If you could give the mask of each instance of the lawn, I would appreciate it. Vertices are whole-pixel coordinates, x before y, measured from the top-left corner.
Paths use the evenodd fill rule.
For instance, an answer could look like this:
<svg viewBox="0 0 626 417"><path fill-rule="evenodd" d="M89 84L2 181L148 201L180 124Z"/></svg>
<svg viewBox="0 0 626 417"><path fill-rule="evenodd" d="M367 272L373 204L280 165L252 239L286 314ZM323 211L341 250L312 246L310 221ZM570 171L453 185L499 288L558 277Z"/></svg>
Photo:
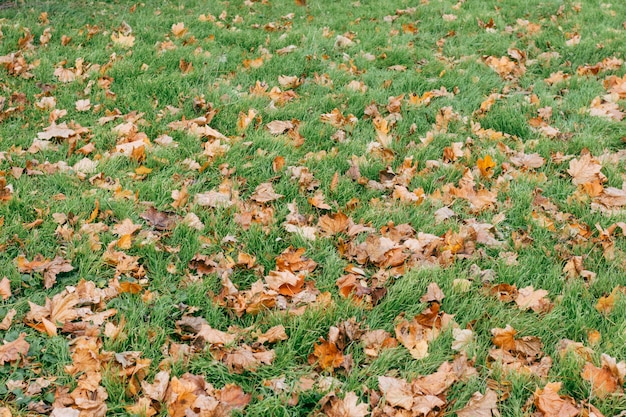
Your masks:
<svg viewBox="0 0 626 417"><path fill-rule="evenodd" d="M20 1L0 2L0 416L318 416L601 417L624 416L626 365L626 74L625 68L626 2L550 0L391 0L101 1Z"/></svg>

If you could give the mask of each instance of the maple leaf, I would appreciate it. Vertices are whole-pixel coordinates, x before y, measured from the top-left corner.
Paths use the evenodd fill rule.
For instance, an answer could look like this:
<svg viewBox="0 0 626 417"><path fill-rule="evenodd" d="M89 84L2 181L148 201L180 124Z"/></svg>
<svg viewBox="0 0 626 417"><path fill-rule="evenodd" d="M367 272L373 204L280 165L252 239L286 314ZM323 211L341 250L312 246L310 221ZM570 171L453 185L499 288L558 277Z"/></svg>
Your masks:
<svg viewBox="0 0 626 417"><path fill-rule="evenodd" d="M490 155L487 155L483 158L479 158L477 161L477 165L479 169L482 176L486 178L492 177L494 173L493 168L495 168L497 165L492 159Z"/></svg>
<svg viewBox="0 0 626 417"><path fill-rule="evenodd" d="M181 37L187 32L187 28L185 28L185 26L184 22L177 22L179 23L172 24L171 29L172 34L176 37Z"/></svg>
<svg viewBox="0 0 626 417"><path fill-rule="evenodd" d="M324 201L325 197L321 192L318 192L312 197L308 199L309 204L310 204L314 207L324 210L330 210L333 208Z"/></svg>
<svg viewBox="0 0 626 417"><path fill-rule="evenodd" d="M586 381L590 382L592 395L602 399L608 395L617 391L620 390L617 379L607 367L598 368L591 363L587 362L584 367L581 373L581 377Z"/></svg>
<svg viewBox="0 0 626 417"><path fill-rule="evenodd" d="M520 338L515 338L517 331L508 324L505 329L497 328L492 329L491 331L494 337L492 341L496 346L508 351L516 352L528 356L539 356L541 353L541 348L542 344L539 338L531 336L527 336Z"/></svg>
<svg viewBox="0 0 626 417"><path fill-rule="evenodd" d="M404 380L386 376L379 376L378 379L379 388L385 397L386 402L395 407L400 407L406 410L411 410L414 400L411 386Z"/></svg>
<svg viewBox="0 0 626 417"><path fill-rule="evenodd" d="M379 353L384 349L395 347L397 346L397 340L391 336L389 332L379 329L380 330L367 331L360 337L363 344L365 353L368 357L373 358L378 357Z"/></svg>
<svg viewBox="0 0 626 417"><path fill-rule="evenodd" d="M521 310L531 309L536 312L546 312L550 310L552 306L549 299L546 298L548 291L539 289L535 291L533 286L529 286L524 288L519 289L517 297L515 298L515 302Z"/></svg>
<svg viewBox="0 0 626 417"><path fill-rule="evenodd" d="M38 138L44 140L48 140L56 138L66 139L76 134L75 130L68 128L67 123L62 123L58 125L53 123L44 129L44 132L40 132L37 134Z"/></svg>
<svg viewBox="0 0 626 417"><path fill-rule="evenodd" d="M484 395L479 392L474 393L464 408L456 412L458 417L499 417L500 414L497 408L497 396L496 392L488 388Z"/></svg>
<svg viewBox="0 0 626 417"><path fill-rule="evenodd" d="M254 192L250 198L254 201L261 203L265 203L279 199L285 196L274 192L273 187L271 183L267 182L268 183L263 183L257 186Z"/></svg>
<svg viewBox="0 0 626 417"><path fill-rule="evenodd" d="M451 348L457 351L463 350L474 341L474 334L472 330L468 329L463 329L453 328L453 336L454 340L453 340Z"/></svg>
<svg viewBox="0 0 626 417"><path fill-rule="evenodd" d="M160 231L171 230L176 226L176 222L180 220L179 217L172 213L169 213L156 210L153 206L149 206L147 210L139 215L141 218L149 222L155 229Z"/></svg>
<svg viewBox="0 0 626 417"><path fill-rule="evenodd" d="M526 169L533 169L538 168L544 165L545 161L546 160L537 153L530 154L526 154L521 151L510 158L510 160L515 166L522 167Z"/></svg>
<svg viewBox="0 0 626 417"><path fill-rule="evenodd" d="M257 343L263 344L264 343L275 343L279 341L287 340L288 338L283 325L277 325L269 329L264 333L258 336Z"/></svg>
<svg viewBox="0 0 626 417"><path fill-rule="evenodd" d="M124 48L129 48L133 47L135 41L135 37L131 34L126 35L118 32L119 33L115 33L111 34L111 40L116 44Z"/></svg>
<svg viewBox="0 0 626 417"><path fill-rule="evenodd" d="M558 393L561 387L561 382L557 383L549 383L542 389L537 389L534 394L534 403L538 410L543 413L543 417L573 417L578 416L581 410L575 406L575 404L571 397L560 396Z"/></svg>
<svg viewBox="0 0 626 417"><path fill-rule="evenodd" d="M255 118L258 114L256 110L251 108L252 109L249 109L247 113L240 112L238 118L237 123L237 127L238 131L242 132L245 131L250 124Z"/></svg>
<svg viewBox="0 0 626 417"><path fill-rule="evenodd" d="M274 120L266 125L266 127L270 133L270 134L275 135L279 135L284 133L289 130L293 129L296 126L290 121L286 121Z"/></svg>
<svg viewBox="0 0 626 417"><path fill-rule="evenodd" d="M27 333L20 333L17 339L10 342L3 341L3 345L0 346L0 365L4 365L6 363L14 363L20 360L20 358L27 356L30 345L25 339Z"/></svg>
<svg viewBox="0 0 626 417"><path fill-rule="evenodd" d="M428 285L426 293L420 298L420 302L425 303L435 301L439 303L445 298L443 291L439 288L438 283L433 282Z"/></svg>
<svg viewBox="0 0 626 417"><path fill-rule="evenodd" d="M56 282L56 278L59 273L72 271L74 269L70 262L58 256L51 260L46 259L41 255L36 255L33 261L28 261L24 256L20 255L16 260L17 262L18 270L22 273L42 272L44 279L44 287L47 289L51 288Z"/></svg>
<svg viewBox="0 0 626 417"><path fill-rule="evenodd" d="M340 351L335 343L326 340L320 337L320 343L314 345L314 352L309 356L308 360L310 364L318 364L319 367L326 371L332 372L336 368L340 367L344 361L345 358L342 352Z"/></svg>
<svg viewBox="0 0 626 417"><path fill-rule="evenodd" d="M325 215L321 216L318 220L318 225L323 232L328 235L333 235L344 232L346 231L349 225L349 220L348 216L341 212L337 212L337 213L329 215Z"/></svg>
<svg viewBox="0 0 626 417"><path fill-rule="evenodd" d="M324 415L331 417L364 417L370 414L368 408L370 407L365 403L359 403L359 397L352 391L346 393L343 399L339 399L333 392L330 396L322 400L325 402L322 408Z"/></svg>
<svg viewBox="0 0 626 417"><path fill-rule="evenodd" d="M589 183L597 179L602 182L605 178L601 173L602 164L600 163L588 153L584 153L580 159L572 159L569 164L568 174L572 177L572 182L577 185Z"/></svg>

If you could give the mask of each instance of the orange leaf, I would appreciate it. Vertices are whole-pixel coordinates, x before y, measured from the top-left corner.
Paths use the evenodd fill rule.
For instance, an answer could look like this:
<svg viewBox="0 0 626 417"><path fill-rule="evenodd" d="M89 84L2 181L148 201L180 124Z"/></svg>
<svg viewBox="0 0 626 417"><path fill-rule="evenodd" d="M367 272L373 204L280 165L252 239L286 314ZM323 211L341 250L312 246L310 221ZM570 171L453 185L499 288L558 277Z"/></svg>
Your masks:
<svg viewBox="0 0 626 417"><path fill-rule="evenodd" d="M619 390L620 387L616 378L611 372L611 371L604 366L601 368L596 367L591 363L587 362L584 367L581 373L581 377L585 380L591 383L592 394L600 398L605 398L606 396Z"/></svg>
<svg viewBox="0 0 626 417"><path fill-rule="evenodd" d="M317 363L323 370L332 371L340 366L344 359L342 352L337 347L335 343L329 342L322 339L320 344L315 344L313 354L309 358L309 363Z"/></svg>
<svg viewBox="0 0 626 417"><path fill-rule="evenodd" d="M6 277L4 277L0 282L0 296L2 300L6 300L11 297L12 294L10 286L10 280Z"/></svg>
<svg viewBox="0 0 626 417"><path fill-rule="evenodd" d="M494 175L493 168L496 168L496 164L492 159L490 155L487 155L483 158L479 158L477 161L477 165L479 169L482 176L488 178Z"/></svg>

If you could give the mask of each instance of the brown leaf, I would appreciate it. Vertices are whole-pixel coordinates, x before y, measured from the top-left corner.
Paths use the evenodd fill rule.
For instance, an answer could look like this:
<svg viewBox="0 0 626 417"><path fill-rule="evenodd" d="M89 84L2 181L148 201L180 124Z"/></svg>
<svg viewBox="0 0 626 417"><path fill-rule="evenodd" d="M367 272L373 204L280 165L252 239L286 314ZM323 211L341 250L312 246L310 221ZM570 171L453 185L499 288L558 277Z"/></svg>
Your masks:
<svg viewBox="0 0 626 417"><path fill-rule="evenodd" d="M59 273L72 271L74 269L70 262L58 256L51 261L49 263L47 267L43 273L44 279L44 288L48 289L52 287L56 282L56 278Z"/></svg>
<svg viewBox="0 0 626 417"><path fill-rule="evenodd" d="M524 288L519 289L518 294L515 301L519 308L523 310L531 309L536 312L546 312L550 310L551 306L550 300L546 296L548 295L548 291L539 289L540 290L534 290L533 286L529 286Z"/></svg>
<svg viewBox="0 0 626 417"><path fill-rule="evenodd" d="M364 403L359 403L359 399L353 391L346 393L344 398L340 399L333 393L322 408L323 415L330 417L364 417L370 414L368 408L368 404Z"/></svg>
<svg viewBox="0 0 626 417"><path fill-rule="evenodd" d="M435 301L439 303L446 297L436 282L433 282L428 285L426 294L425 294L420 298L420 302L425 303Z"/></svg>
<svg viewBox="0 0 626 417"><path fill-rule="evenodd" d="M274 120L266 125L267 128L272 135L279 135L284 133L289 130L293 129L296 126L290 121L286 121Z"/></svg>
<svg viewBox="0 0 626 417"><path fill-rule="evenodd" d="M611 313L613 309L615 304L616 298L620 292L620 286L614 288L614 290L607 296L600 297L598 301L595 306L596 310L601 313L607 315Z"/></svg>
<svg viewBox="0 0 626 417"><path fill-rule="evenodd" d="M141 381L141 385L143 389L145 395L158 402L162 402L165 395L165 392L169 384L170 376L170 371L161 371L156 375L152 384L149 384L145 381Z"/></svg>
<svg viewBox="0 0 626 417"><path fill-rule="evenodd" d="M387 403L394 407L400 407L406 410L411 410L414 402L413 394L410 385L405 380L384 376L379 376L378 378L379 388L384 396Z"/></svg>
<svg viewBox="0 0 626 417"><path fill-rule="evenodd" d="M0 365L4 365L6 363L14 363L20 360L21 357L25 357L28 353L30 345L25 339L27 333L21 333L18 338L13 341L9 342L4 341L3 345L0 346Z"/></svg>
<svg viewBox="0 0 626 417"><path fill-rule="evenodd" d="M16 316L17 312L16 310L12 308L7 312L5 316L0 323L0 330L1 330L5 331L9 329L12 323L13 318Z"/></svg>
<svg viewBox="0 0 626 417"><path fill-rule="evenodd" d="M479 158L477 161L477 166L479 169L482 176L486 178L490 178L494 175L493 167L494 169L497 165L492 159L490 155L487 155L483 158Z"/></svg>
<svg viewBox="0 0 626 417"><path fill-rule="evenodd" d="M271 343L275 343L279 341L287 340L288 338L283 325L277 325L269 329L264 333L258 336L257 342L262 344L266 342Z"/></svg>
<svg viewBox="0 0 626 417"><path fill-rule="evenodd" d="M321 192L318 192L312 197L308 199L309 204L310 204L314 207L325 210L330 210L333 208L324 201L325 197Z"/></svg>
<svg viewBox="0 0 626 417"><path fill-rule="evenodd" d="M587 362L584 367L581 373L581 377L585 380L591 383L591 390L593 395L599 398L604 398L608 395L617 391L619 389L616 379L608 369L595 367L592 363Z"/></svg>
<svg viewBox="0 0 626 417"><path fill-rule="evenodd" d="M16 258L18 270L22 273L42 272L44 279L44 286L47 290L52 287L56 281L56 276L62 272L69 272L73 270L73 268L70 262L58 256L51 260L46 259L41 255L36 255L33 261L29 261L23 256L21 255Z"/></svg>
<svg viewBox="0 0 626 417"><path fill-rule="evenodd" d="M588 153L584 153L579 159L572 159L569 164L569 168L567 171L570 175L574 184L577 185L589 183L597 179L603 179L604 177L601 173L602 164L600 163Z"/></svg>
<svg viewBox="0 0 626 417"><path fill-rule="evenodd" d="M363 344L365 354L369 357L372 358L378 357L379 353L384 349L396 347L398 343L396 339L391 336L389 332L379 329L380 330L367 331L360 337Z"/></svg>
<svg viewBox="0 0 626 417"><path fill-rule="evenodd" d="M283 195L274 192L272 184L268 182L269 183L263 183L256 187L256 188L250 199L257 202L261 203L265 203L279 199L283 197Z"/></svg>
<svg viewBox="0 0 626 417"><path fill-rule="evenodd" d="M484 395L479 392L475 392L472 397L464 408L457 411L457 417L499 417L500 414L497 408L497 393L488 388Z"/></svg>
<svg viewBox="0 0 626 417"><path fill-rule="evenodd" d="M348 216L341 212L336 213L331 215L324 215L320 217L318 221L318 225L323 232L328 235L334 235L340 233L345 232L350 224Z"/></svg>
<svg viewBox="0 0 626 417"><path fill-rule="evenodd" d="M336 344L320 338L320 343L314 345L314 351L308 358L310 364L318 364L323 370L333 372L335 368L339 368L344 361L344 354L337 348Z"/></svg>
<svg viewBox="0 0 626 417"><path fill-rule="evenodd" d="M492 329L491 331L494 336L492 342L498 347L510 352L514 352L531 357L539 356L542 354L541 350L542 344L539 338L532 336L527 336L520 338L515 338L517 331L508 324L505 329L497 328Z"/></svg>
<svg viewBox="0 0 626 417"><path fill-rule="evenodd" d="M12 294L10 286L10 281L7 277L3 277L0 281L0 296L2 300L6 300L11 297Z"/></svg>
<svg viewBox="0 0 626 417"><path fill-rule="evenodd" d="M170 230L174 228L176 224L180 219L178 216L173 213L169 213L156 210L153 206L149 206L147 210L140 215L141 218L147 221L157 230L161 231Z"/></svg>
<svg viewBox="0 0 626 417"><path fill-rule="evenodd" d="M542 389L537 389L534 394L534 403L538 410L543 413L543 417L573 417L578 416L581 410L575 406L575 404L571 397L560 396L558 393L561 387L561 382L557 383L549 383Z"/></svg>

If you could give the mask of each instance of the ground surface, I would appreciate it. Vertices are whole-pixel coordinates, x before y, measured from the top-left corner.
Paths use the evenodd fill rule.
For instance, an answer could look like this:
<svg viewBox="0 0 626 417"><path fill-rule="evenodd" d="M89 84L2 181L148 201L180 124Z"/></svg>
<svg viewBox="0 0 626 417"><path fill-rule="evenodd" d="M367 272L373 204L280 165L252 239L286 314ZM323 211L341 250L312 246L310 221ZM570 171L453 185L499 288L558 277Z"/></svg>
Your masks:
<svg viewBox="0 0 626 417"><path fill-rule="evenodd" d="M556 1L278 1L190 1L102 2L56 1L3 3L0 9L0 258L0 382L0 415L102 416L107 415L219 416L223 415L436 416L615 416L626 408L623 386L626 369L626 177L624 49L626 2Z"/></svg>

